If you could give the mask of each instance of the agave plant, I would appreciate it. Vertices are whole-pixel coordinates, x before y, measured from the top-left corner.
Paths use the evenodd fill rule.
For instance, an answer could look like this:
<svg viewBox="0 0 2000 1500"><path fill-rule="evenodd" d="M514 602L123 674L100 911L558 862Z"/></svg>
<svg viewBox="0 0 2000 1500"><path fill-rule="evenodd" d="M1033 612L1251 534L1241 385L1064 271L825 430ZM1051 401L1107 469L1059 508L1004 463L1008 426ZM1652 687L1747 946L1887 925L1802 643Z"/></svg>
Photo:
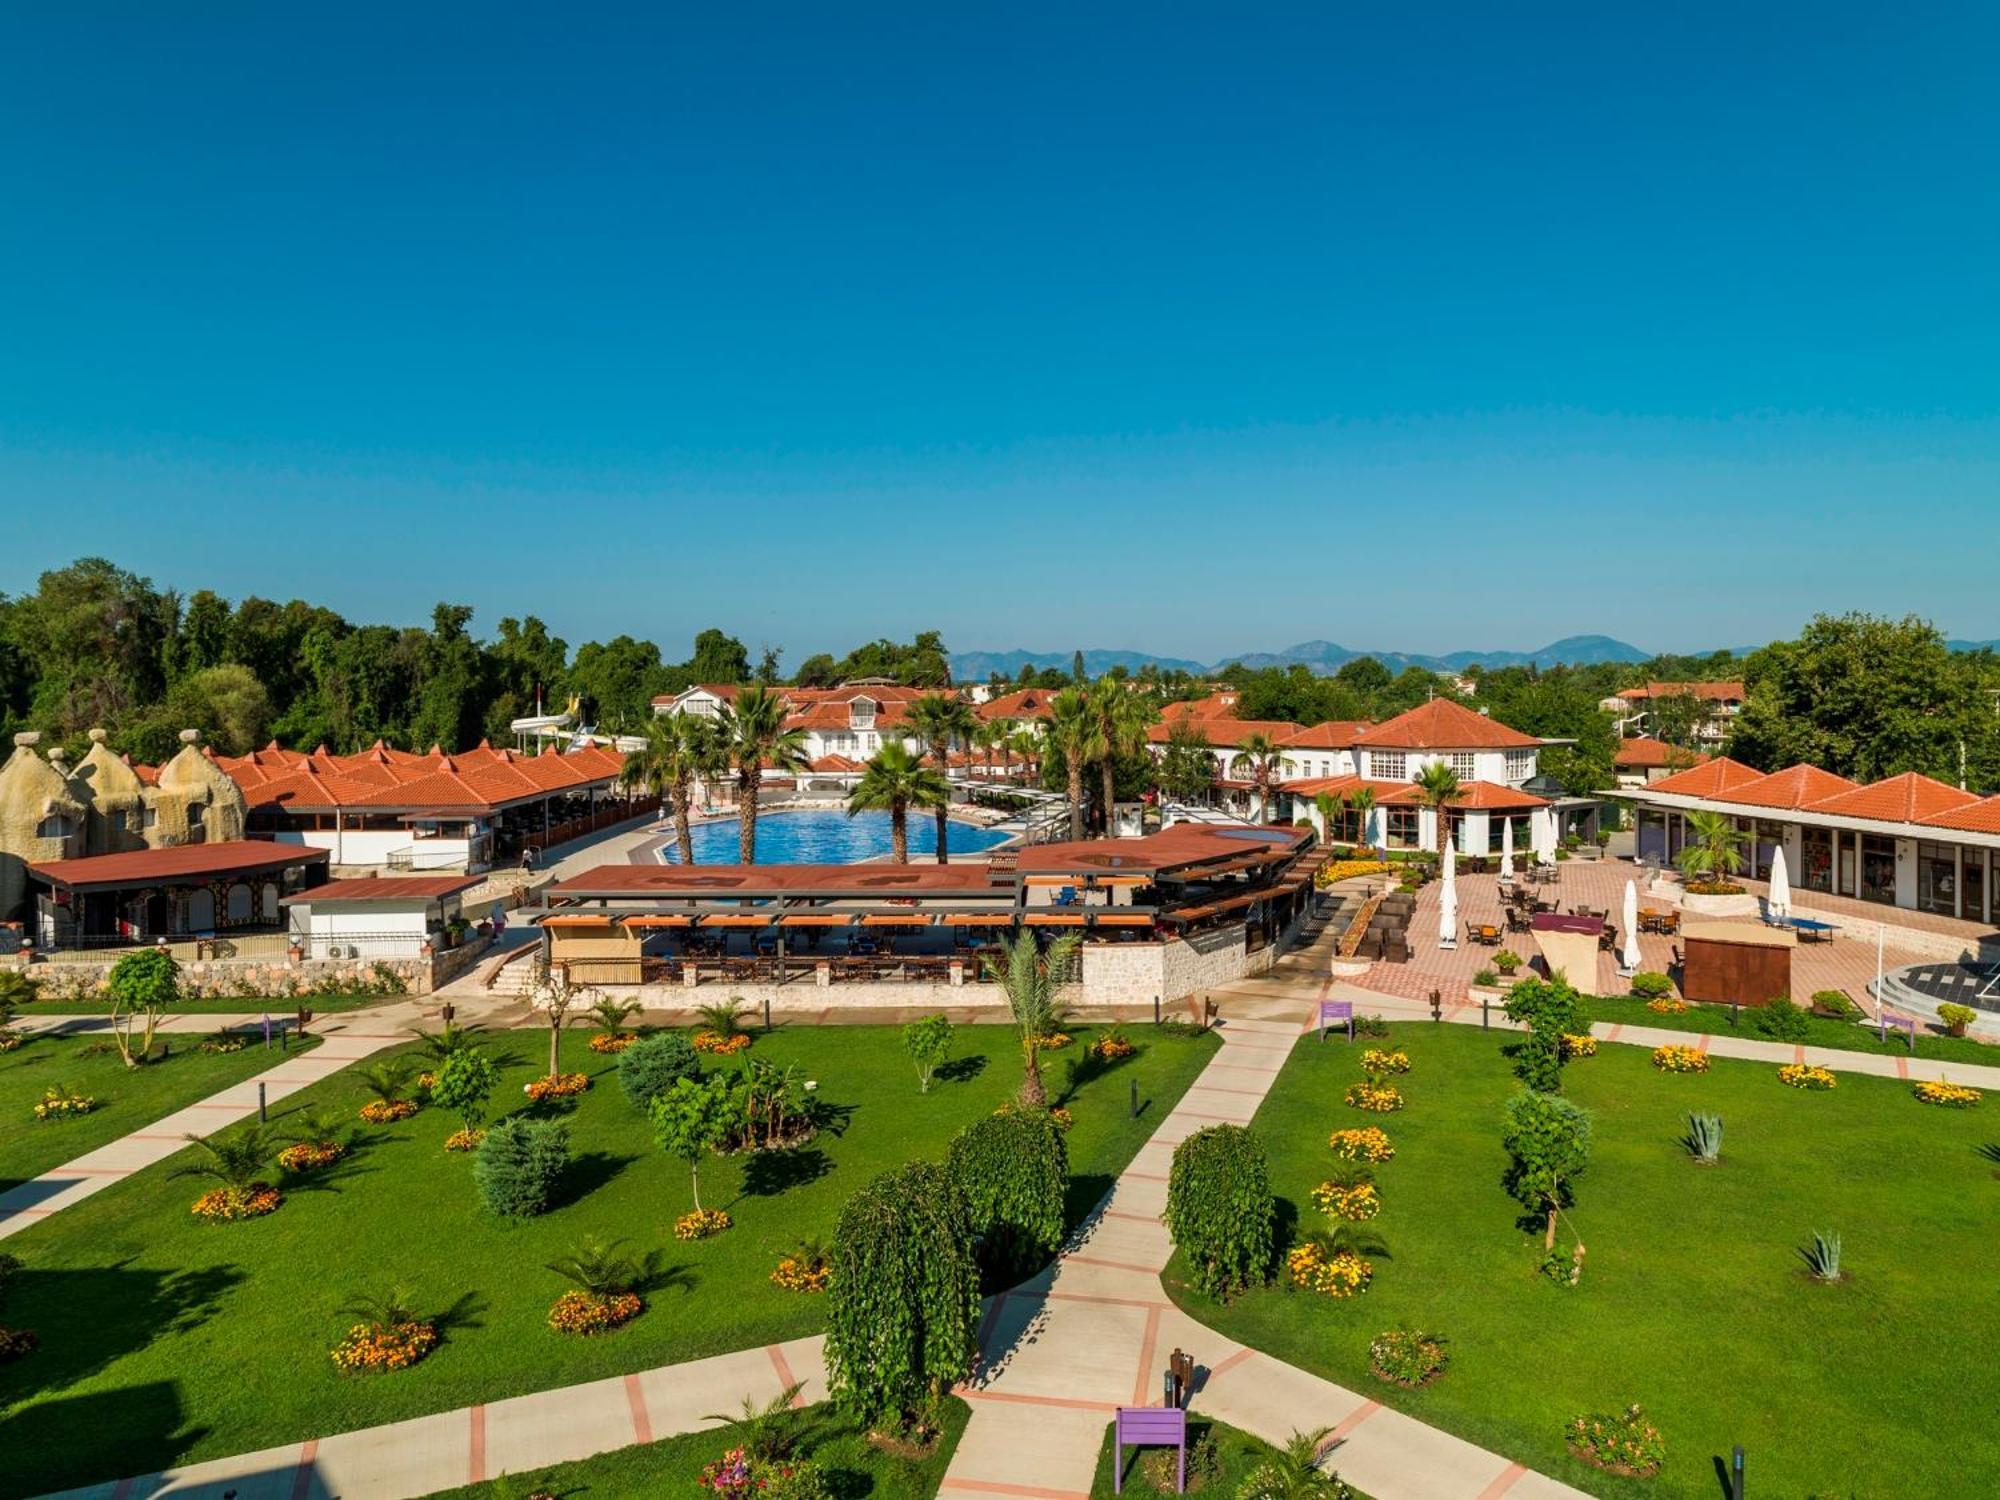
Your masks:
<svg viewBox="0 0 2000 1500"><path fill-rule="evenodd" d="M607 1242L587 1236L566 1254L547 1264L546 1268L585 1291L597 1296L608 1296L632 1291L649 1283L658 1272L658 1251L650 1251L640 1258L622 1253L624 1239Z"/></svg>
<svg viewBox="0 0 2000 1500"><path fill-rule="evenodd" d="M237 1191L247 1190L260 1181L271 1159L272 1151L266 1129L260 1125L251 1125L236 1135L206 1138L190 1134L184 1138L207 1154L206 1158L183 1165L170 1173L172 1177L201 1177L215 1180L226 1188Z"/></svg>
<svg viewBox="0 0 2000 1500"><path fill-rule="evenodd" d="M703 1027L725 1039L740 1034L746 1029L742 1023L747 1008L739 997L732 997L728 1000L698 1006L697 1011Z"/></svg>
<svg viewBox="0 0 2000 1500"><path fill-rule="evenodd" d="M1324 1427L1308 1432L1295 1431L1287 1441L1247 1475L1238 1492L1238 1500L1349 1500L1353 1491L1333 1471L1322 1466L1322 1452L1333 1429Z"/></svg>
<svg viewBox="0 0 2000 1500"><path fill-rule="evenodd" d="M399 1057L385 1060L359 1071L358 1076L364 1088L382 1103L393 1105L403 1100L410 1090L415 1078L415 1070L409 1059Z"/></svg>
<svg viewBox="0 0 2000 1500"><path fill-rule="evenodd" d="M1814 1230L1811 1243L1799 1251L1811 1275L1818 1280L1831 1283L1841 1280L1842 1241L1838 1233Z"/></svg>
<svg viewBox="0 0 2000 1500"><path fill-rule="evenodd" d="M615 999L607 996L600 999L590 1007L590 1012L605 1033L612 1034L620 1032L628 1018L642 1010L641 1004L637 1001Z"/></svg>
<svg viewBox="0 0 2000 1500"><path fill-rule="evenodd" d="M1718 1114L1690 1114L1687 1118L1687 1130L1681 1141L1690 1157L1699 1163L1713 1164L1719 1161L1723 1132L1723 1122Z"/></svg>

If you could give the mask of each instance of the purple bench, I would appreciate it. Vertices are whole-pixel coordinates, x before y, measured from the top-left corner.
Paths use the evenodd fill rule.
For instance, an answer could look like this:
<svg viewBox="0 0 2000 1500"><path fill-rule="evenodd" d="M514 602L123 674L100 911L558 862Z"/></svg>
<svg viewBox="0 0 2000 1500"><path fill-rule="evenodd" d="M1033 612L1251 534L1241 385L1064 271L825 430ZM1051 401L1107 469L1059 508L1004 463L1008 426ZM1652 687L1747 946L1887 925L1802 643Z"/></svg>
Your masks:
<svg viewBox="0 0 2000 1500"><path fill-rule="evenodd" d="M1178 1450L1176 1493L1185 1493L1186 1430L1187 1413L1182 1409L1118 1407L1115 1416L1114 1493L1122 1493L1123 1451L1124 1446L1176 1446Z"/></svg>
<svg viewBox="0 0 2000 1500"><path fill-rule="evenodd" d="M1893 1027L1905 1033L1908 1051L1913 1052L1917 1033L1917 1024L1914 1019L1890 1014L1884 1009L1878 1013L1878 1038L1886 1044L1886 1030Z"/></svg>
<svg viewBox="0 0 2000 1500"><path fill-rule="evenodd" d="M1346 1001L1321 1001L1318 1005L1318 1025L1322 1043L1326 1038L1329 1022L1344 1022L1350 1043L1355 1039L1353 1004Z"/></svg>

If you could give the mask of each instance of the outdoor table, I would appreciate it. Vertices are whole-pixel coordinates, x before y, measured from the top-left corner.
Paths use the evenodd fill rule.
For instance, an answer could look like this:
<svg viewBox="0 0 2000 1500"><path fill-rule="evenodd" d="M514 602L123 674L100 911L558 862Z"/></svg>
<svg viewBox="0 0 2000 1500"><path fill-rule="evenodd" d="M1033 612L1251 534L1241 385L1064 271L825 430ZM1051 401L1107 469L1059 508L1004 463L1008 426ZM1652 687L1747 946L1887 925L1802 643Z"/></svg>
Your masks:
<svg viewBox="0 0 2000 1500"><path fill-rule="evenodd" d="M1802 918L1789 918L1786 923L1795 930L1802 942L1822 941L1831 943L1837 930L1834 924L1818 920Z"/></svg>

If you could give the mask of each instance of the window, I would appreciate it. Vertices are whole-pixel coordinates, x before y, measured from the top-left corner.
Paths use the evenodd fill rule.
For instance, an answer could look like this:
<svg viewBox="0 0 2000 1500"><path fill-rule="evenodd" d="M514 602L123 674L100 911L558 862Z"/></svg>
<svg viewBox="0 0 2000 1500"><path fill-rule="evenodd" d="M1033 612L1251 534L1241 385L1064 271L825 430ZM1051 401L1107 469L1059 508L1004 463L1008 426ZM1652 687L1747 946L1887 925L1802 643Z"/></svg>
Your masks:
<svg viewBox="0 0 2000 1500"><path fill-rule="evenodd" d="M1953 846L1925 842L1918 844L1918 909L1940 915L1953 916L1957 914L1958 866L1957 854Z"/></svg>
<svg viewBox="0 0 2000 1500"><path fill-rule="evenodd" d="M1369 757L1372 780L1400 781L1406 779L1406 755L1402 752L1371 751Z"/></svg>
<svg viewBox="0 0 2000 1500"><path fill-rule="evenodd" d="M1815 827L1806 827L1801 830L1801 858L1800 885L1806 889L1826 893L1832 893L1833 861L1833 835L1830 829Z"/></svg>
<svg viewBox="0 0 2000 1500"><path fill-rule="evenodd" d="M186 818L188 830L192 833L199 831L203 828L205 811L204 805L198 802L193 802L188 805Z"/></svg>
<svg viewBox="0 0 2000 1500"><path fill-rule="evenodd" d="M1885 904L1894 904L1896 892L1896 868L1895 841L1887 836L1861 835L1861 861L1859 894L1862 899Z"/></svg>
<svg viewBox="0 0 2000 1500"><path fill-rule="evenodd" d="M1476 755L1471 752L1451 752L1448 757L1449 769L1462 781L1471 781L1476 776Z"/></svg>
<svg viewBox="0 0 2000 1500"><path fill-rule="evenodd" d="M1517 785L1531 778L1535 774L1536 760L1536 752L1528 749L1510 750L1506 753L1506 780L1511 785Z"/></svg>
<svg viewBox="0 0 2000 1500"><path fill-rule="evenodd" d="M1389 848L1414 848L1419 846L1419 811L1413 808L1388 808L1386 812L1386 824L1385 841Z"/></svg>
<svg viewBox="0 0 2000 1500"><path fill-rule="evenodd" d="M70 836L70 820L64 813L52 812L40 820L37 827L36 837L40 839L64 839Z"/></svg>

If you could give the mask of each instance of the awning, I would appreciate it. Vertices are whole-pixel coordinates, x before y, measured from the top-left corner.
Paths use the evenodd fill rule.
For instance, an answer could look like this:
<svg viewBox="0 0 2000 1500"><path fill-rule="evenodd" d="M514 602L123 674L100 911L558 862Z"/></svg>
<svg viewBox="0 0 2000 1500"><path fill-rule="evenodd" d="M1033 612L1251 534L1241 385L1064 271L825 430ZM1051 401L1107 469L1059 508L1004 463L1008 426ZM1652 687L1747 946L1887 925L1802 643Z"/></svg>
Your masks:
<svg viewBox="0 0 2000 1500"><path fill-rule="evenodd" d="M825 928L849 925L854 920L853 914L795 913L779 917L779 925L785 927L800 927Z"/></svg>
<svg viewBox="0 0 2000 1500"><path fill-rule="evenodd" d="M929 916L910 914L869 914L861 917L861 925L869 927L918 927L931 925Z"/></svg>
<svg viewBox="0 0 2000 1500"><path fill-rule="evenodd" d="M1140 887L1151 883L1151 876L1125 875L1109 875L1096 877L1095 884L1101 887L1124 886Z"/></svg>
<svg viewBox="0 0 2000 1500"><path fill-rule="evenodd" d="M545 928L610 928L614 920L611 915L554 914L543 918L539 925Z"/></svg>
<svg viewBox="0 0 2000 1500"><path fill-rule="evenodd" d="M1154 918L1149 915L1130 913L1120 914L1099 914L1095 916L1095 926L1125 926L1148 927L1154 925Z"/></svg>
<svg viewBox="0 0 2000 1500"><path fill-rule="evenodd" d="M1066 874L1044 875L1031 874L1023 877L1023 884L1030 886L1052 886L1056 887L1080 885L1084 883L1084 876Z"/></svg>
<svg viewBox="0 0 2000 1500"><path fill-rule="evenodd" d="M1202 905L1168 912L1163 914L1170 919L1184 921L1198 920L1215 914L1219 908L1213 905Z"/></svg>
<svg viewBox="0 0 2000 1500"><path fill-rule="evenodd" d="M1083 926L1086 918L1080 914L1032 913L1024 918L1027 924L1033 926Z"/></svg>
<svg viewBox="0 0 2000 1500"><path fill-rule="evenodd" d="M1001 927L1012 926L1017 918L1012 914L1005 914L950 912L941 915L940 920L944 925L963 926L980 926Z"/></svg>
<svg viewBox="0 0 2000 1500"><path fill-rule="evenodd" d="M623 925L631 929L670 928L684 928L692 925L694 918L684 914L643 914L626 918Z"/></svg>
<svg viewBox="0 0 2000 1500"><path fill-rule="evenodd" d="M770 914L726 913L722 914L702 915L701 922L703 927L744 928L767 926L773 919Z"/></svg>

